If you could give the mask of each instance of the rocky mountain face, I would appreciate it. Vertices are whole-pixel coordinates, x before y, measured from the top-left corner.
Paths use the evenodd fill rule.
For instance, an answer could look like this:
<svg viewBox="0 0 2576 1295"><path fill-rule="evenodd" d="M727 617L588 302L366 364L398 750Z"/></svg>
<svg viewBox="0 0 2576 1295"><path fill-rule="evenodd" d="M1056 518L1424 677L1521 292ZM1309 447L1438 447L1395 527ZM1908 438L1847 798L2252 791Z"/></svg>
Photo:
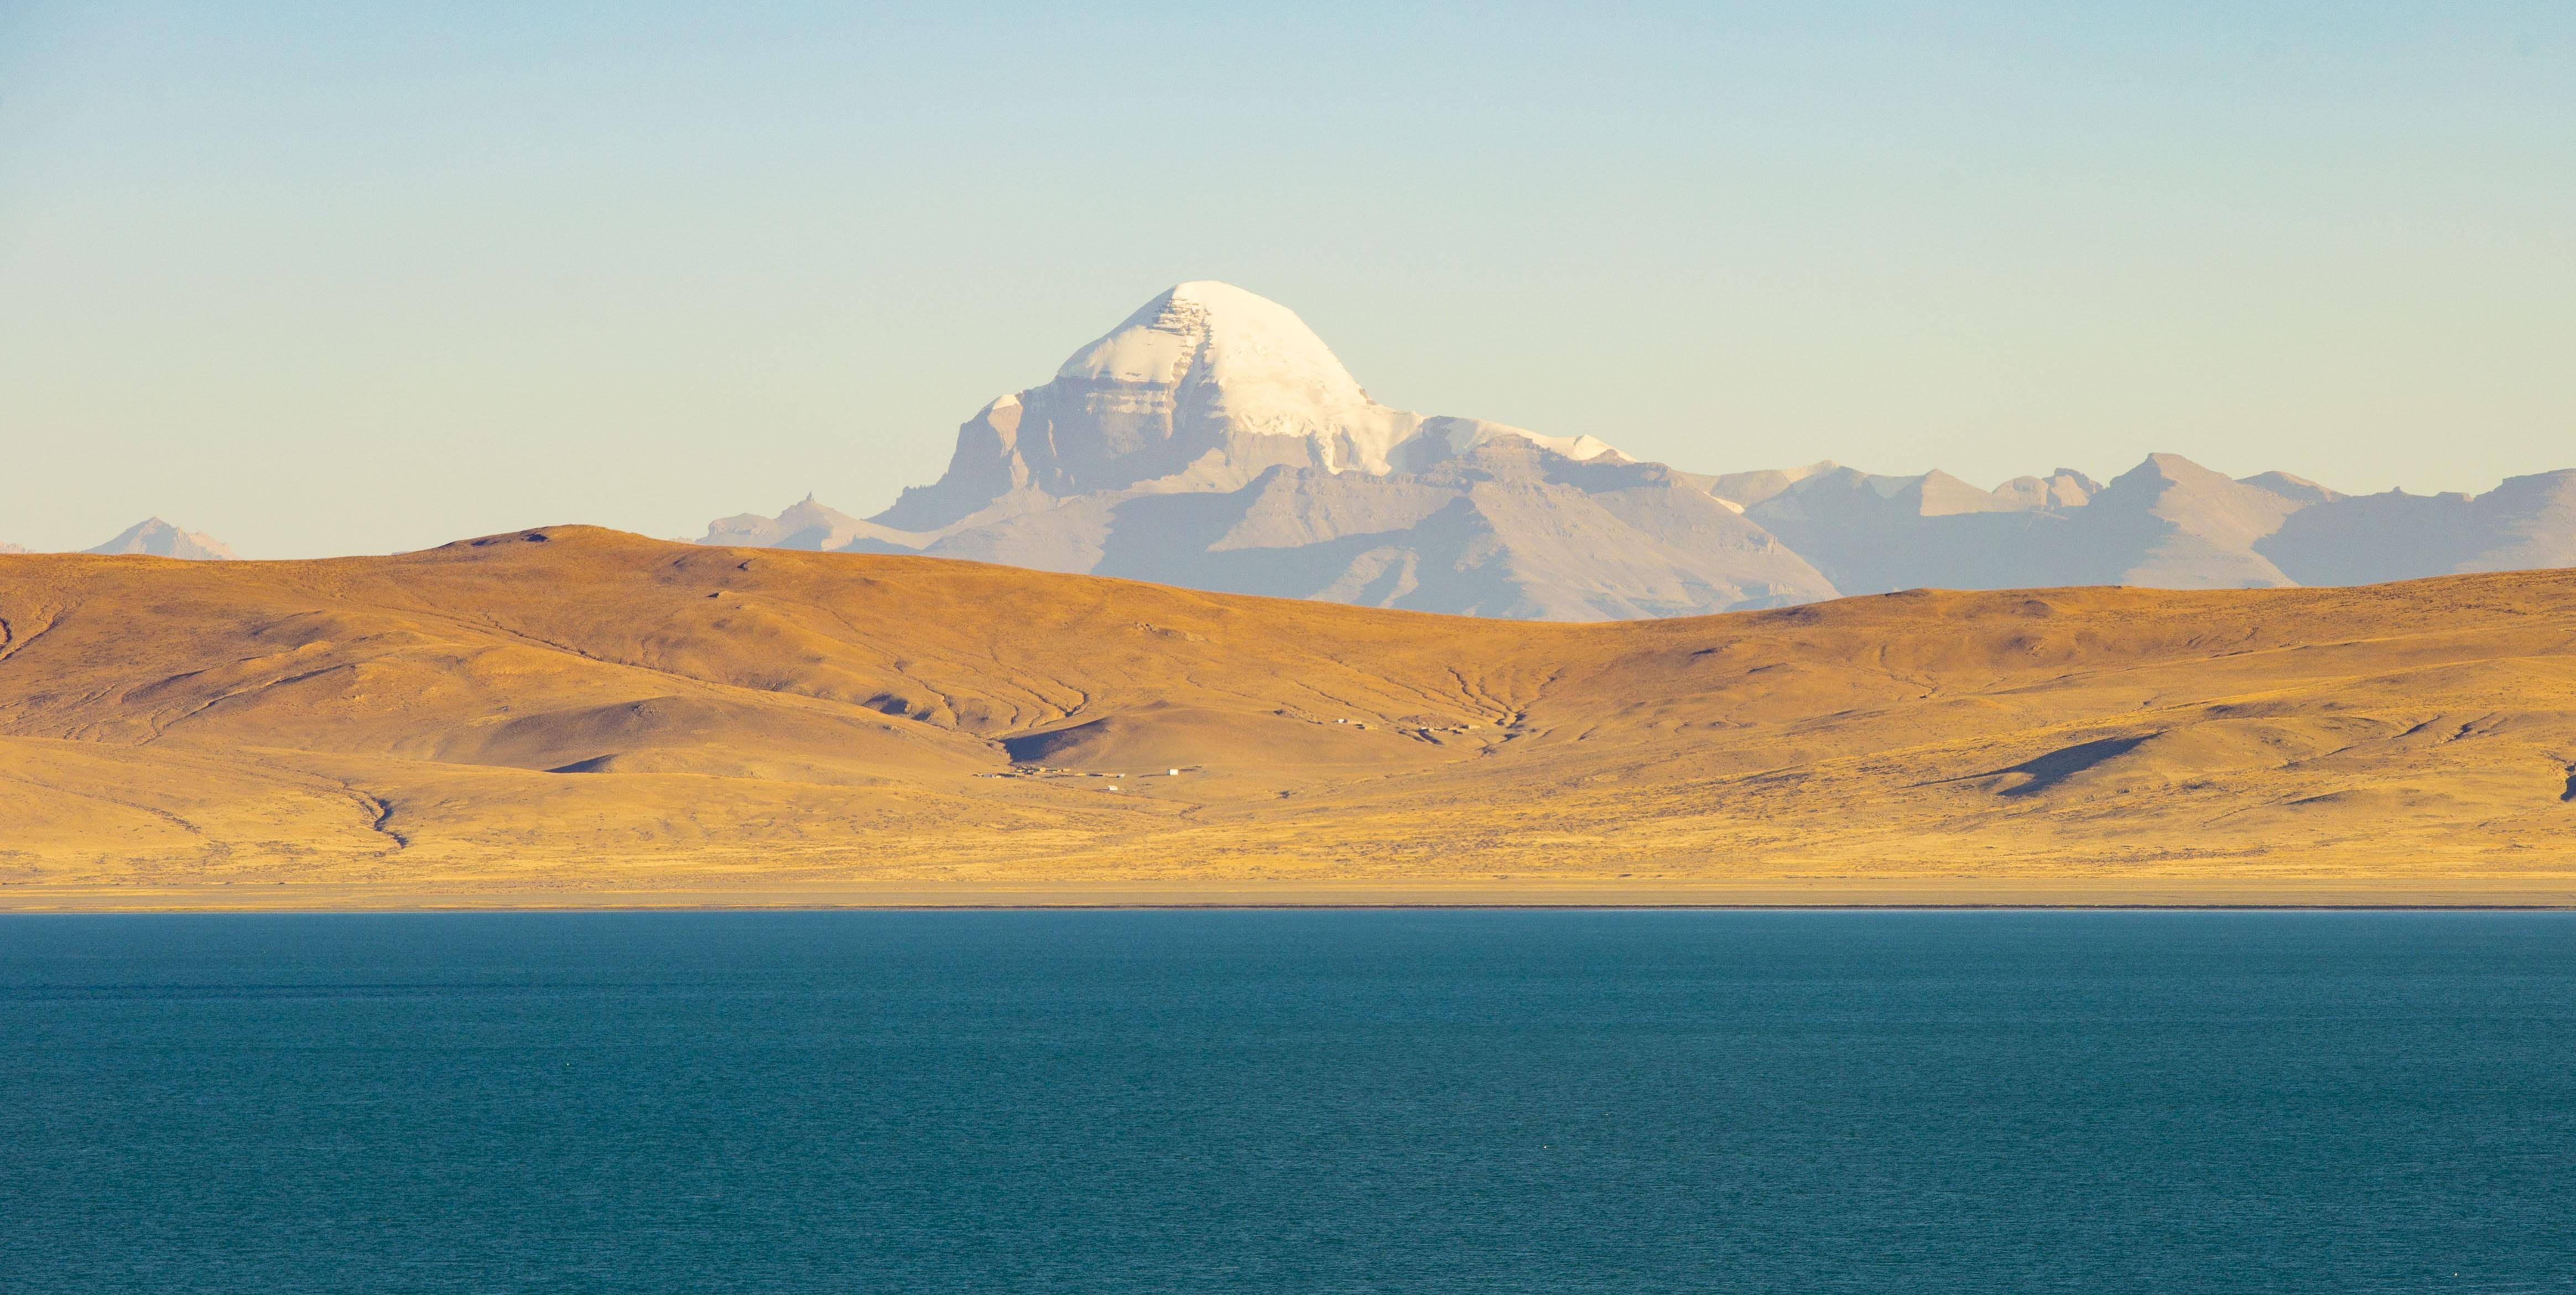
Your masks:
<svg viewBox="0 0 2576 1295"><path fill-rule="evenodd" d="M1901 589L2130 585L2182 589L2366 583L2448 573L2576 565L2576 471L2515 478L2485 494L2347 496L2280 471L2235 480L2175 455L2157 454L2106 484L2067 467L1983 489L1942 472L1885 477L1826 462L1801 468L1702 475L1633 460L1593 438L1558 438L1480 420L1398 411L1375 402L1306 325L1281 305L1221 283L1183 283L1069 357L1049 383L995 399L962 425L948 471L871 519L842 514L809 497L775 517L747 514L715 521L701 543L943 556L1208 589L1486 616L1568 620L1627 619L1766 607Z"/></svg>
<svg viewBox="0 0 2576 1295"><path fill-rule="evenodd" d="M103 555L141 554L192 560L238 560L238 555L220 541L203 533L186 531L155 516L137 524L105 543L82 552Z"/></svg>

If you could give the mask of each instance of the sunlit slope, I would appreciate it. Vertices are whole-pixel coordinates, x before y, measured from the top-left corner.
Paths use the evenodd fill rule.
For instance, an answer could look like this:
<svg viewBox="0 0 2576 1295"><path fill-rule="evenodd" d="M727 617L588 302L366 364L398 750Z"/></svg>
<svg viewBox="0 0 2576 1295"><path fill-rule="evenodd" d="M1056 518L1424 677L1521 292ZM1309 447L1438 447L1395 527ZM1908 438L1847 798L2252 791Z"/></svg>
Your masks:
<svg viewBox="0 0 2576 1295"><path fill-rule="evenodd" d="M1726 617L1587 625L1471 620L1222 595L933 559L690 547L580 527L546 527L394 558L205 565L132 557L0 556L0 904L243 903L1271 900L2576 902L2576 572L2472 576L2352 590L1917 592Z"/></svg>

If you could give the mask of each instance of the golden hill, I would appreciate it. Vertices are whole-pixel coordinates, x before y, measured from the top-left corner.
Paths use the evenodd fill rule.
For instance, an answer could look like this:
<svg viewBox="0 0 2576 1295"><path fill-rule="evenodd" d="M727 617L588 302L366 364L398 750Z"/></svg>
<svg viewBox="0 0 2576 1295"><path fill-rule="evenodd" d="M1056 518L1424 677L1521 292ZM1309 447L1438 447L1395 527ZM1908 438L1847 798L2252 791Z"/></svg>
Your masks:
<svg viewBox="0 0 2576 1295"><path fill-rule="evenodd" d="M545 527L392 558L204 565L141 557L0 556L0 906L392 906L422 904L1323 902L2084 903L2576 903L2576 571L2469 576L2349 590L1914 592L1758 613L1590 626L1473 620L1233 596L941 560L693 547L583 527Z"/></svg>

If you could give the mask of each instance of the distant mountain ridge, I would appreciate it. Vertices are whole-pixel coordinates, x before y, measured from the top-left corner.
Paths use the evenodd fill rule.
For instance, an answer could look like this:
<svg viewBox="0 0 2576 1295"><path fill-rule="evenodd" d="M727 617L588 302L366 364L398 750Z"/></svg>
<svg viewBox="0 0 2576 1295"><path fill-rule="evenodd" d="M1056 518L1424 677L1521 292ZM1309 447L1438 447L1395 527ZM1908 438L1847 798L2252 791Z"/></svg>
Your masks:
<svg viewBox="0 0 2576 1295"><path fill-rule="evenodd" d="M2576 470L2514 478L2486 494L2348 496L2284 471L2233 479L2173 454L2155 454L2106 484L2067 467L1982 489L1943 472L1886 477L1827 462L1801 468L1703 475L1636 460L1591 437L1559 438L1477 419L1418 414L1378 405L1292 311L1228 284L1178 284L1069 357L1048 383L994 399L961 426L948 471L866 520L806 499L774 517L747 514L716 520L700 543L958 557L1054 571L1120 576L1204 589L1489 616L1566 620L1626 619L1775 606L1902 589L2125 585L2185 589L2369 583L2428 575L2576 565Z"/></svg>
<svg viewBox="0 0 2576 1295"><path fill-rule="evenodd" d="M1937 471L1918 477L1875 477L1840 468L1809 472L1776 488L1757 480L1745 493L1746 514L1810 560L1847 596L1921 587L1980 589L2073 585L2209 588L2366 584L2435 575L2576 565L2576 470L2512 478L2486 494L2348 496L2291 473L2270 472L2233 480L2176 455L2155 454L2105 486L2064 468L2046 478L2021 478L1986 493Z"/></svg>
<svg viewBox="0 0 2576 1295"><path fill-rule="evenodd" d="M92 555L148 555L190 560L238 560L239 555L222 542L207 534L185 530L154 516L129 528L104 543L80 552ZM34 551L13 543L0 543L0 555L27 554Z"/></svg>
<svg viewBox="0 0 2576 1295"><path fill-rule="evenodd" d="M95 555L149 555L191 560L238 560L238 555L222 542L205 533L186 531L157 517L152 517L131 527L105 543L82 552Z"/></svg>

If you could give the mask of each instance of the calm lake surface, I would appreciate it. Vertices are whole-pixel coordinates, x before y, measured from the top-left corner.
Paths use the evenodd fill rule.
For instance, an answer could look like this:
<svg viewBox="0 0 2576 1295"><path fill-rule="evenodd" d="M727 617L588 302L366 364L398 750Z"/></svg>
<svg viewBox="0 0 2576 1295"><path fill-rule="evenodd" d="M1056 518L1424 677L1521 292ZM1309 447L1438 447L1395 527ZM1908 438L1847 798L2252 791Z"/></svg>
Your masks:
<svg viewBox="0 0 2576 1295"><path fill-rule="evenodd" d="M0 1290L51 1291L2147 1291L2576 1291L2576 914L1128 912L0 918Z"/></svg>

